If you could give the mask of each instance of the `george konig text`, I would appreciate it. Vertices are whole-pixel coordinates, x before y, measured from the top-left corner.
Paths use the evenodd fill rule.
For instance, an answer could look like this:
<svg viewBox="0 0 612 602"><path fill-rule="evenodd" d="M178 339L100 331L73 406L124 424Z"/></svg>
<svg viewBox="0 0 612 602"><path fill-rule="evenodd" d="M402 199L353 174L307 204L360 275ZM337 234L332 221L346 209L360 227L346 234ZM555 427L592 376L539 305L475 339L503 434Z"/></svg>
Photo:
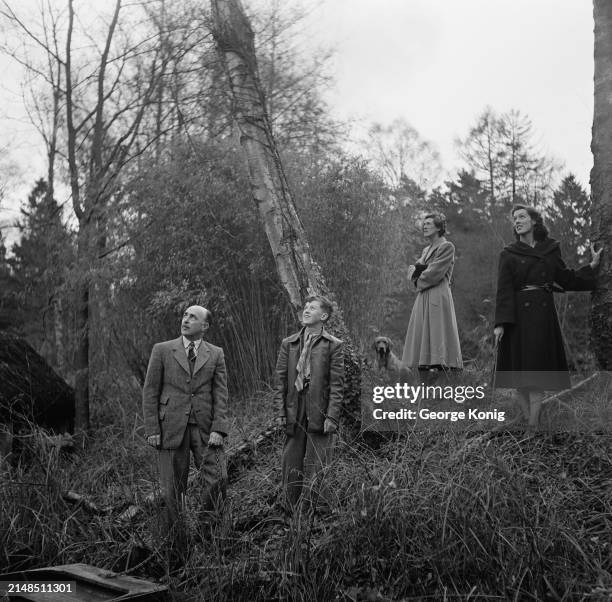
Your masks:
<svg viewBox="0 0 612 602"><path fill-rule="evenodd" d="M474 408L467 411L433 411L427 408L421 408L418 412L418 418L422 420L444 420L454 422L462 420L494 420L501 422L505 422L505 412L496 410L479 410ZM417 411L404 408L392 411L383 410L382 408L375 408L372 413L374 419L379 420L413 420L417 418Z"/></svg>

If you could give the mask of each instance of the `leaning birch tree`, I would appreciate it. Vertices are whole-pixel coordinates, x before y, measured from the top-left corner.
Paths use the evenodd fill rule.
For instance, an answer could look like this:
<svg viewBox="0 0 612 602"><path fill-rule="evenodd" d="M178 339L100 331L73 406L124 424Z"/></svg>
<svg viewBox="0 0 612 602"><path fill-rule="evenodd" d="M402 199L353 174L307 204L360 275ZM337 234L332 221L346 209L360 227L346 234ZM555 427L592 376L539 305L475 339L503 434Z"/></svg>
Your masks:
<svg viewBox="0 0 612 602"><path fill-rule="evenodd" d="M592 342L597 359L602 369L612 370L612 4L607 0L594 0L594 115L591 146L594 162L590 177L592 204L593 241L605 246L599 270L598 288L593 294L592 317Z"/></svg>
<svg viewBox="0 0 612 602"><path fill-rule="evenodd" d="M232 115L239 133L240 143L247 163L252 196L262 221L274 258L280 280L296 313L303 305L304 299L311 294L321 294L336 299L327 286L319 265L315 262L289 187L273 132L259 75L252 27L239 0L211 0L213 35L224 65L232 101ZM360 381L360 359L339 310L334 314L330 326L345 342L345 403L350 414L355 417L359 409Z"/></svg>

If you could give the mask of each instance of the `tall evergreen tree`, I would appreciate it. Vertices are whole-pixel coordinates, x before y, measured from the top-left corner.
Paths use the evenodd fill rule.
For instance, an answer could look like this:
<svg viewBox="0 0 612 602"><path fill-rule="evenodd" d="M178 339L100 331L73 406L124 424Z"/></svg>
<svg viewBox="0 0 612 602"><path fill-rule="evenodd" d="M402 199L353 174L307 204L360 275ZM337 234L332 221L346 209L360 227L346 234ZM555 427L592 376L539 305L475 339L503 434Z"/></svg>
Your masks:
<svg viewBox="0 0 612 602"><path fill-rule="evenodd" d="M578 182L573 174L568 174L553 194L553 204L549 211L548 222L552 236L560 242L564 260L571 268L590 262L589 239L591 227L591 200L585 189ZM561 326L564 334L569 361L572 368L578 369L582 366L591 366L593 361L589 347L589 305L585 301L584 293L569 292L556 298Z"/></svg>
<svg viewBox="0 0 612 602"><path fill-rule="evenodd" d="M564 178L559 186L553 193L553 205L550 211L550 220L555 238L559 239L563 249L563 254L569 265L588 261L590 257L588 250L587 240L589 236L591 227L591 200L585 189L580 184L572 173Z"/></svg>
<svg viewBox="0 0 612 602"><path fill-rule="evenodd" d="M62 341L58 339L57 333L63 330L59 323L62 319L61 313L61 290L64 280L63 275L66 263L69 262L71 245L70 234L62 220L61 209L56 200L49 195L47 184L43 179L37 181L27 200L21 210L21 217L17 224L21 239L12 246L12 257L8 260L12 269L20 303L15 324L37 349L52 365L57 367L63 365L58 353L63 348Z"/></svg>

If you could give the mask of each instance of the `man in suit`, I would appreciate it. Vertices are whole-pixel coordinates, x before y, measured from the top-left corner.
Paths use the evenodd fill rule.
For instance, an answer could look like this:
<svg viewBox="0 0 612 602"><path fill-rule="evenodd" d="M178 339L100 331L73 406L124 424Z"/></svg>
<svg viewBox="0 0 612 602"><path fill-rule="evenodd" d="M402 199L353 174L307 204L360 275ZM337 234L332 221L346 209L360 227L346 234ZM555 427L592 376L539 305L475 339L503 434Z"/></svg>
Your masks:
<svg viewBox="0 0 612 602"><path fill-rule="evenodd" d="M203 336L211 324L211 312L196 304L185 311L181 323L181 336L177 339L156 344L152 350L143 390L143 410L147 443L159 450L159 466L160 484L167 511L165 531L173 537L175 546L184 551L185 542L179 514L186 490L191 451L204 491L201 507L205 511L211 511L224 500L226 491L227 471L223 442L228 430L227 403L227 381L223 350L203 340Z"/></svg>
<svg viewBox="0 0 612 602"><path fill-rule="evenodd" d="M344 367L342 341L329 334L323 327L333 312L331 301L322 296L312 296L307 299L302 316L303 329L282 341L276 367L275 405L278 423L285 427L286 437L282 457L282 478L286 504L292 509L299 503L304 483L309 484L304 501L312 509L317 500L322 506L329 502L327 488L320 486L313 496L312 481L331 460L334 442L334 434L337 430L343 396Z"/></svg>

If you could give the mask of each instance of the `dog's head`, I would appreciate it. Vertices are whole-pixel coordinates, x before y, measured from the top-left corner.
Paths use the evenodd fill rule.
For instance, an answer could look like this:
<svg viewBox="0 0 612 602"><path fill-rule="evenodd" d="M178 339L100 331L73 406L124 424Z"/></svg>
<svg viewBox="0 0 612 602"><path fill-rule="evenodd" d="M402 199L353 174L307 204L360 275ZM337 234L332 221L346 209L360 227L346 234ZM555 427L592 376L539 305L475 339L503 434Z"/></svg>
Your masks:
<svg viewBox="0 0 612 602"><path fill-rule="evenodd" d="M373 343L373 348L377 356L379 367L386 367L388 358L391 351L392 345L391 341L388 337L382 336L377 336Z"/></svg>

